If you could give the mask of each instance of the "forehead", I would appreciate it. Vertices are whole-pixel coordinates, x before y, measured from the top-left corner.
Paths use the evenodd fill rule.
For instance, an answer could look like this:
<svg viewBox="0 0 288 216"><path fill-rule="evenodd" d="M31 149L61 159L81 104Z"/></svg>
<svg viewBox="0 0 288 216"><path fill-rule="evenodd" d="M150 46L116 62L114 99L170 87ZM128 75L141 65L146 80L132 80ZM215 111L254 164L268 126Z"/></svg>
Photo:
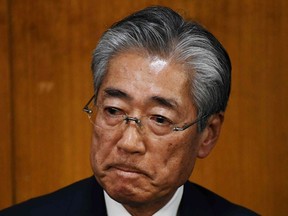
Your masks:
<svg viewBox="0 0 288 216"><path fill-rule="evenodd" d="M110 60L108 67L107 72L100 89L100 92L107 88L119 89L127 94L136 100L140 100L145 101L152 97L158 96L173 100L180 106L189 103L193 103L190 91L190 85L187 73L181 64L176 64L168 60L154 56L152 57L138 51L131 51L119 54Z"/></svg>

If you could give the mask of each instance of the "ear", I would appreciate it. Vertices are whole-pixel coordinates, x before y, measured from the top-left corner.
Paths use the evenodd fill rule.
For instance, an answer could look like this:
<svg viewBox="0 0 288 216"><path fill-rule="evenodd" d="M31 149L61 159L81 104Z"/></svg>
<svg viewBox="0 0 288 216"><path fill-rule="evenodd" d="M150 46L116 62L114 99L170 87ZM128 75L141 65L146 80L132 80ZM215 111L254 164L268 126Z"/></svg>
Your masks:
<svg viewBox="0 0 288 216"><path fill-rule="evenodd" d="M202 133L200 140L200 145L198 151L198 155L197 153L198 158L204 158L209 155L209 154L213 148L215 146L221 131L222 124L224 120L224 114L223 112L219 112L221 113L214 114L208 118L206 127L205 128L201 133Z"/></svg>

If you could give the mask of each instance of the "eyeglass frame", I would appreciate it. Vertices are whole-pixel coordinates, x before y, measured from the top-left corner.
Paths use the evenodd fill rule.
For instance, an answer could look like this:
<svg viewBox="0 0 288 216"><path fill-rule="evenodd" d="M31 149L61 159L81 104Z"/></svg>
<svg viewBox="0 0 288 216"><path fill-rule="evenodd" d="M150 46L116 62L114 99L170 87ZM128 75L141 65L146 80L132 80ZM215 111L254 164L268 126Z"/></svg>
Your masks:
<svg viewBox="0 0 288 216"><path fill-rule="evenodd" d="M197 123L201 121L209 116L209 114L204 114L206 115L203 115L199 118L195 118L197 119L188 124L186 124L182 127L174 126L176 127L172 128L172 131L183 131L187 129ZM93 113L93 110L89 108L90 103L96 98L96 97L95 93L86 104L83 108L83 110L88 116ZM131 117L125 114L123 120L124 122L125 120L127 124L130 121L134 121L138 126L142 120L136 117Z"/></svg>

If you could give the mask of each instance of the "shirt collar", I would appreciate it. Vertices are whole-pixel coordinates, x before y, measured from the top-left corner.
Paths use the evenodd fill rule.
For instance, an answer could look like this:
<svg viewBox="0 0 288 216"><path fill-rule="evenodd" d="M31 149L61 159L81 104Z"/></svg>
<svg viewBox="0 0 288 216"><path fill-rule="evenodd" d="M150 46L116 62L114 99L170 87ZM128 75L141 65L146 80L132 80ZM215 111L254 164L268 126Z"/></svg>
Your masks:
<svg viewBox="0 0 288 216"><path fill-rule="evenodd" d="M184 186L182 185L183 186L179 187L173 196L167 204L154 214L152 215L155 216L176 216L180 203L183 194L183 190ZM124 208L122 204L119 203L114 200L104 191L104 195L107 212L108 216L131 216L128 211Z"/></svg>

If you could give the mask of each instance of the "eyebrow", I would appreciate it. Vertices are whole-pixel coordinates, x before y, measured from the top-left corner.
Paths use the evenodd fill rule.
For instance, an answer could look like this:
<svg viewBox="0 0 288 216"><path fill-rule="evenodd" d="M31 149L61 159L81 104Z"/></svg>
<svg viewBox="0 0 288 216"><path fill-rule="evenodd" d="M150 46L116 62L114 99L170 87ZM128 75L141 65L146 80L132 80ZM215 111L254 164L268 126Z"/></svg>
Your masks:
<svg viewBox="0 0 288 216"><path fill-rule="evenodd" d="M178 103L175 100L166 98L159 96L154 96L150 99L154 102L155 102L160 105L168 108L176 109L178 107Z"/></svg>
<svg viewBox="0 0 288 216"><path fill-rule="evenodd" d="M132 100L132 97L130 96L126 93L118 89L110 87L109 87L105 89L104 90L105 94L106 92L105 97L110 97L121 98L125 99Z"/></svg>
<svg viewBox="0 0 288 216"><path fill-rule="evenodd" d="M170 109L175 109L178 107L178 103L173 99L167 98L161 97L163 96L159 96L155 95L157 96L152 96L150 99L150 101L164 107L166 107ZM125 99L129 100L133 100L133 98L131 96L124 92L119 89L118 89L111 87L107 87L109 88L104 89L105 95L105 97L111 97Z"/></svg>

